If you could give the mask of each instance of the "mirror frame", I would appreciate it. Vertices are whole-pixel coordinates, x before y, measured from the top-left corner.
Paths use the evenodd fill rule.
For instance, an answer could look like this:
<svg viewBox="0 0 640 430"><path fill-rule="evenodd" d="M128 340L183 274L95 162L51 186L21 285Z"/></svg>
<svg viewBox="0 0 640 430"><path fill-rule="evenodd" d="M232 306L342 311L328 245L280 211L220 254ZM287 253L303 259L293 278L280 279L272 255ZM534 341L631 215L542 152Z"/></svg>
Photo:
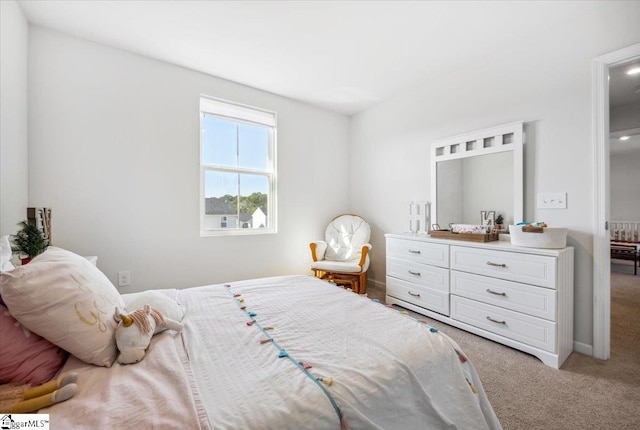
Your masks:
<svg viewBox="0 0 640 430"><path fill-rule="evenodd" d="M524 122L520 121L455 136L439 140L432 143L430 152L431 160L431 210L432 218L429 224L437 224L437 163L443 161L491 154L501 152L512 151L513 157L513 201L514 207L513 218L515 222L523 221L524 195L523 153L524 135Z"/></svg>

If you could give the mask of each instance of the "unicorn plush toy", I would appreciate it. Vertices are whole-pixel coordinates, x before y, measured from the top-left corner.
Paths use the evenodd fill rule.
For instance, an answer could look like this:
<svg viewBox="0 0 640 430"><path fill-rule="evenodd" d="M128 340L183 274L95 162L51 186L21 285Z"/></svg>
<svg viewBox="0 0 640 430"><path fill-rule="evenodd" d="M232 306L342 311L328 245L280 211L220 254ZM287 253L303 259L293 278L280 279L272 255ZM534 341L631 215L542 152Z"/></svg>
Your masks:
<svg viewBox="0 0 640 430"><path fill-rule="evenodd" d="M144 357L151 340L152 336L165 330L170 329L179 332L183 329L182 323L165 317L158 311L148 305L144 305L144 307L128 314L122 313L120 309L116 308L114 318L118 323L115 336L117 347L120 352L117 361L122 364L132 364L141 361Z"/></svg>

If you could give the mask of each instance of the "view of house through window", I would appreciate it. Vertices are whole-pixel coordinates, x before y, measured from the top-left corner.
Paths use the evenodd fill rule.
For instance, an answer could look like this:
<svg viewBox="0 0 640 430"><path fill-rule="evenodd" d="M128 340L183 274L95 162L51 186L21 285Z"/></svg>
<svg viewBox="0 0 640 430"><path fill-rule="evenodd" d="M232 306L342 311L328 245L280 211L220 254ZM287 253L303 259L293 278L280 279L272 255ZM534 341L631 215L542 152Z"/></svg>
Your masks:
<svg viewBox="0 0 640 430"><path fill-rule="evenodd" d="M201 223L201 235L275 232L275 114L244 106L203 97L200 104L201 126Z"/></svg>

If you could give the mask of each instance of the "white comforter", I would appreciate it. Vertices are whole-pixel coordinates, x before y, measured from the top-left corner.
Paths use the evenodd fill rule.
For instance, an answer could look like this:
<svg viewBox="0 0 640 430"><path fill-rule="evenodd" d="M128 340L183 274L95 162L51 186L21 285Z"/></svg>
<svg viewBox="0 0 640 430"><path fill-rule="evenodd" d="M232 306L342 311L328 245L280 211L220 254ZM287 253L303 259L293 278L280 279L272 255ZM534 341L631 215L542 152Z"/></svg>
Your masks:
<svg viewBox="0 0 640 430"><path fill-rule="evenodd" d="M88 366L71 359L64 370L75 369L80 373L80 390L73 399L43 411L51 414L52 428L88 427L93 428L115 428L123 424L132 428L175 428L178 421L183 428L244 429L337 429L346 425L351 429L481 429L501 428L473 368L450 338L422 323L393 309L311 277L293 276L246 281L166 292L186 307L182 336L166 332L154 337L149 353L141 363L127 366L116 365L109 369ZM317 378L333 380L329 387ZM311 365L306 371L301 363Z"/></svg>

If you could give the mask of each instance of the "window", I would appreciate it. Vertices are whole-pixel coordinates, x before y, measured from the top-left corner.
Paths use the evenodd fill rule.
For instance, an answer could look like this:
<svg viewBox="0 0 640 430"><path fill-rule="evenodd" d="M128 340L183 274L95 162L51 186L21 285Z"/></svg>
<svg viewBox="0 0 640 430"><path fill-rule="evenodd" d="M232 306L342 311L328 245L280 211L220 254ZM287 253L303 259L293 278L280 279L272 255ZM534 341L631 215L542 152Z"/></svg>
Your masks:
<svg viewBox="0 0 640 430"><path fill-rule="evenodd" d="M276 232L276 171L275 167L276 129L276 113L207 97L200 97L200 164L201 178L200 207L200 224L201 236L233 234L252 234Z"/></svg>

